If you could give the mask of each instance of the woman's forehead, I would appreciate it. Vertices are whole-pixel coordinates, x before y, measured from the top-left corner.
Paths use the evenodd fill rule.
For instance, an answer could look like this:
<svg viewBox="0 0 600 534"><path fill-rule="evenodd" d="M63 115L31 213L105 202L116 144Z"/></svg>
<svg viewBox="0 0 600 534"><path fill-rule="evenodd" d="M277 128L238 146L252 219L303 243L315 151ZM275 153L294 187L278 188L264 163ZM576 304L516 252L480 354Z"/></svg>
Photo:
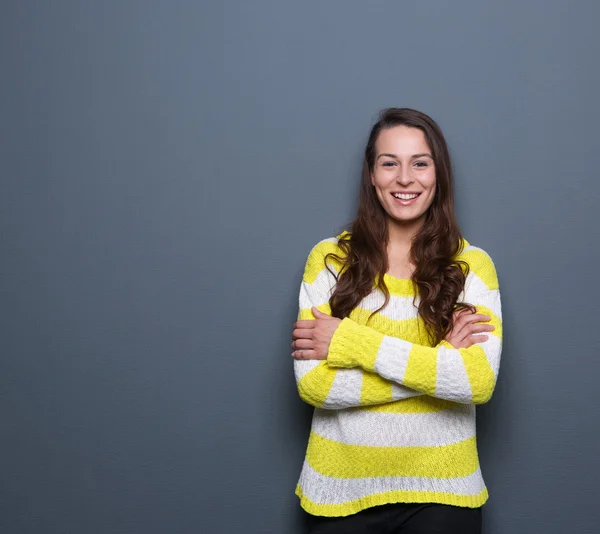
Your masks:
<svg viewBox="0 0 600 534"><path fill-rule="evenodd" d="M376 143L376 154L389 153L402 157L431 152L424 135L423 131L417 128L402 125L389 128L383 129L378 136Z"/></svg>

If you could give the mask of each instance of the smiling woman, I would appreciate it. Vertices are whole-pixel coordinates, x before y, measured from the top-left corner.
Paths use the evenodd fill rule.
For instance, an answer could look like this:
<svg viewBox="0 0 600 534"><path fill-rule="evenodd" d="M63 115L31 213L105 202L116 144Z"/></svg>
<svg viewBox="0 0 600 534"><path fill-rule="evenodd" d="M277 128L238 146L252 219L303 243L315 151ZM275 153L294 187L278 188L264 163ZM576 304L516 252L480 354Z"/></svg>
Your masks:
<svg viewBox="0 0 600 534"><path fill-rule="evenodd" d="M306 457L296 492L311 521L311 533L399 532L479 533L481 529L481 508L488 496L479 465L475 433L475 405L489 401L494 388L500 361L502 330L499 288L493 261L482 249L469 244L460 233L454 215L452 167L446 142L437 124L425 114L406 108L385 109L372 129L366 148L358 212L349 230L318 243L309 254L300 293L300 313L293 332L296 381L301 398L315 407Z"/></svg>

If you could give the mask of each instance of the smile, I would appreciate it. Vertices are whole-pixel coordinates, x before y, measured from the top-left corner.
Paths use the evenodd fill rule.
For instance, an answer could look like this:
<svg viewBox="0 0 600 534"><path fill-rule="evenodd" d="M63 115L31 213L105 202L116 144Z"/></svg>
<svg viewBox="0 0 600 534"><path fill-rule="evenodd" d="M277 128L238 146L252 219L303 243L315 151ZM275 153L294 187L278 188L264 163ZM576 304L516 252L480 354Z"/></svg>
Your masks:
<svg viewBox="0 0 600 534"><path fill-rule="evenodd" d="M419 197L421 193L391 193L398 203L405 206L412 204Z"/></svg>

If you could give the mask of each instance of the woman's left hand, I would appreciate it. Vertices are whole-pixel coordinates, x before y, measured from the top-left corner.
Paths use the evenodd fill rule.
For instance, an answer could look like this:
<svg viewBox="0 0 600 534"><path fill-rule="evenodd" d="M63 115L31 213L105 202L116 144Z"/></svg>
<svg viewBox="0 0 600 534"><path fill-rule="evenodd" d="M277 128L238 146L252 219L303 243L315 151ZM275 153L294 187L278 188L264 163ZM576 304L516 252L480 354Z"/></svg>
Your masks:
<svg viewBox="0 0 600 534"><path fill-rule="evenodd" d="M301 320L296 322L294 326L292 347L294 351L291 355L296 359L302 360L311 359L326 360L332 337L341 320L323 313L315 307L312 307L312 312L316 320Z"/></svg>

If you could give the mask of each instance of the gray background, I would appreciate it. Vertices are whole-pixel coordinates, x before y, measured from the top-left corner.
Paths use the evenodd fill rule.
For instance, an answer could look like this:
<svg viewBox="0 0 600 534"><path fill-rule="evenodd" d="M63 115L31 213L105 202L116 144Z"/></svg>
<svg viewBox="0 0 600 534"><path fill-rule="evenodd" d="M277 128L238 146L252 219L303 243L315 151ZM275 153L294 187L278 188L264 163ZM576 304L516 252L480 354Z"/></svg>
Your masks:
<svg viewBox="0 0 600 534"><path fill-rule="evenodd" d="M502 288L506 335L500 379L492 402L478 410L481 462L491 497L484 510L487 534L598 533L598 420L600 359L597 354L599 237L600 70L599 3L594 1L355 1L69 1L3 1L0 10L1 307L0 366L0 533L301 533L302 520L293 491L304 454L311 411L296 396L289 345L302 269L311 246L335 233L353 217L362 147L380 107L411 106L431 114L444 128L455 160L459 219L467 239L487 250L496 262Z"/></svg>

